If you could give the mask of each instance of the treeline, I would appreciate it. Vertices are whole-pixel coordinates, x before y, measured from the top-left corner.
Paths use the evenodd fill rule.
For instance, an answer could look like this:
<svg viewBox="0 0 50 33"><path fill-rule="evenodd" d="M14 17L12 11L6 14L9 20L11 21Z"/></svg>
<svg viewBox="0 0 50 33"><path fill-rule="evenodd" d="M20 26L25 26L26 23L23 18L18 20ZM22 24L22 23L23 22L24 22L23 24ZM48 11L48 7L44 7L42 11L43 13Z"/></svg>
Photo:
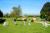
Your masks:
<svg viewBox="0 0 50 33"><path fill-rule="evenodd" d="M9 15L9 13L3 15L5 16L2 17L17 17L22 16L22 10L20 6L20 4L18 7L14 7L16 6L12 7L12 13L11 11Z"/></svg>

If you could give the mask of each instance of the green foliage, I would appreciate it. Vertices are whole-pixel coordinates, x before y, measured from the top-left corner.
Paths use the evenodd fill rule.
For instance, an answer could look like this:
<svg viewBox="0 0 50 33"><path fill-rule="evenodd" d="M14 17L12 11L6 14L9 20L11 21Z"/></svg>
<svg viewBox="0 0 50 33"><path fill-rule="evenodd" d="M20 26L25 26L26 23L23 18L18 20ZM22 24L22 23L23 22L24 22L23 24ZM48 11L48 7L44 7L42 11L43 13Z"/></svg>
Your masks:
<svg viewBox="0 0 50 33"><path fill-rule="evenodd" d="M50 15L50 2L47 2L47 4L46 2L41 10L40 14L40 18L44 19L48 19L48 18Z"/></svg>
<svg viewBox="0 0 50 33"><path fill-rule="evenodd" d="M13 7L13 13L12 11L10 16L13 17L18 17L23 14L20 13L22 12L20 6L16 7Z"/></svg>
<svg viewBox="0 0 50 33"><path fill-rule="evenodd" d="M3 14L1 10L0 11L0 17L3 17Z"/></svg>

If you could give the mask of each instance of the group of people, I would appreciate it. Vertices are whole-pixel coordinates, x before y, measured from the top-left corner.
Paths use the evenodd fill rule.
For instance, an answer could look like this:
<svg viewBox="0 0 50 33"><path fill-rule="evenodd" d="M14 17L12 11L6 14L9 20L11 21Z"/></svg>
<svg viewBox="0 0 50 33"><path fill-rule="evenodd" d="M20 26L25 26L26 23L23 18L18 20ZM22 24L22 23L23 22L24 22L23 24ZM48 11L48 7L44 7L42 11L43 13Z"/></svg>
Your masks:
<svg viewBox="0 0 50 33"><path fill-rule="evenodd" d="M22 21L25 26L28 21L28 23L29 27L31 24L31 22L41 23L43 26L48 27L50 24L49 25L47 21L40 22L36 22L36 18L29 19L27 20L28 19L24 17L22 18L20 19L22 20L18 20L15 18L14 17L13 22L16 26L17 25L17 21L21 21L22 24ZM7 26L8 24L8 22L6 22L6 19L0 19L0 24L4 25L2 26Z"/></svg>
<svg viewBox="0 0 50 33"><path fill-rule="evenodd" d="M24 17L22 18L21 19L21 20L14 19L14 24L17 25L17 21L21 21L21 24L23 22L24 24L25 26L28 21L28 25L31 25L31 22L35 22L36 20L36 18L28 19Z"/></svg>
<svg viewBox="0 0 50 33"><path fill-rule="evenodd" d="M29 27L31 24L31 22L35 22L36 18L32 18L32 20L28 19L30 20L27 21L27 19L28 18L24 17L22 18L20 19L22 20L17 20L16 18L12 19L14 24L17 25L17 21L21 21L22 24L22 21L25 26L26 24L28 22ZM5 19L1 21L0 19L0 24L1 22L3 26L8 26L8 21L7 23L6 19Z"/></svg>

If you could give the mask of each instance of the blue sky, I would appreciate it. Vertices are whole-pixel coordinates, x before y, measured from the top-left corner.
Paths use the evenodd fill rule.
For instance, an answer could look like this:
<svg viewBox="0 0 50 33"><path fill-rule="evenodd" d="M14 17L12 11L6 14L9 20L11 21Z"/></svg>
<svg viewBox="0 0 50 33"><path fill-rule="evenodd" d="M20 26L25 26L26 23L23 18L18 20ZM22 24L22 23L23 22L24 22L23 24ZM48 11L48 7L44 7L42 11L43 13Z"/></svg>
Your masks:
<svg viewBox="0 0 50 33"><path fill-rule="evenodd" d="M21 6L23 15L26 14L27 14L30 15L28 14L33 15L39 15L40 14L40 10L41 10L43 6L46 2L50 2L50 0L0 0L0 8L4 14L9 13L12 11L12 7L15 6L17 7L19 4Z"/></svg>

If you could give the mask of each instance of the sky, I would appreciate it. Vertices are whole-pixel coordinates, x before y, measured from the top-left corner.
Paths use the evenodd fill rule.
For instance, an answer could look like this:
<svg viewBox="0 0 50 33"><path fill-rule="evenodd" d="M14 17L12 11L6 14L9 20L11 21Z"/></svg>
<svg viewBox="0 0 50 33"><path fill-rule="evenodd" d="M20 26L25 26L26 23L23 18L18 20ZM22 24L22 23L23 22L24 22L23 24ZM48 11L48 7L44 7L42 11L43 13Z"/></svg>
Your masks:
<svg viewBox="0 0 50 33"><path fill-rule="evenodd" d="M19 4L20 5L22 10L22 14L25 15L25 14L28 15L40 15L40 11L45 3L48 2L50 2L50 0L0 0L0 8L4 14L9 13L13 12L12 11L12 9L15 5L16 8Z"/></svg>

